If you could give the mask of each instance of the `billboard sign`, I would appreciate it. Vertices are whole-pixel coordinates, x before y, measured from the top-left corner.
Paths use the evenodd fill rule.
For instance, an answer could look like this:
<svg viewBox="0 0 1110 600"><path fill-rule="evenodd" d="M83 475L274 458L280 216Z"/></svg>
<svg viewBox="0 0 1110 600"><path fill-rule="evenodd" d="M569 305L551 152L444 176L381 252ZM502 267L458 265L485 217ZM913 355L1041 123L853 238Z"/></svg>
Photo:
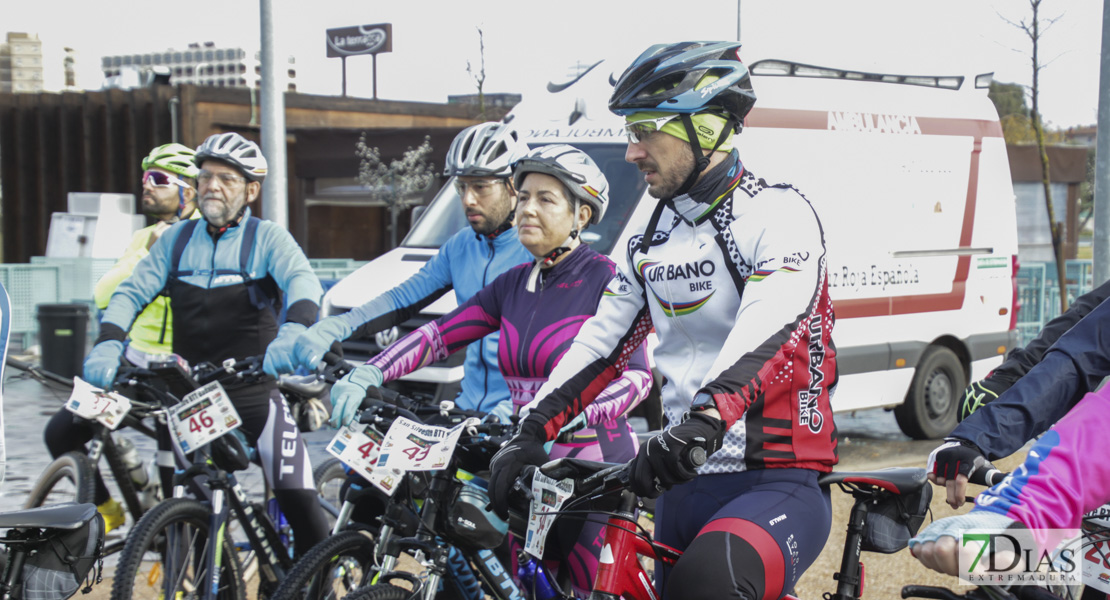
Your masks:
<svg viewBox="0 0 1110 600"><path fill-rule="evenodd" d="M327 36L327 57L340 57L391 52L392 48L392 23L380 23L382 24L364 25L330 29L326 30Z"/></svg>

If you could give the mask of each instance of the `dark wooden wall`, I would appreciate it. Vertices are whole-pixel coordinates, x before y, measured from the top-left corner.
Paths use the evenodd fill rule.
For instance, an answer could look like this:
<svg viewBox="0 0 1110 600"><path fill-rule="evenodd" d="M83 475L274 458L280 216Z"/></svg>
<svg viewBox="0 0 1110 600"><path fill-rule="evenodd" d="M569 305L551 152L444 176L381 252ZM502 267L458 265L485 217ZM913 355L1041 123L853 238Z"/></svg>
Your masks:
<svg viewBox="0 0 1110 600"><path fill-rule="evenodd" d="M51 213L65 211L68 192L140 193L141 159L154 147L175 140L194 147L214 132L236 131L258 142L259 99L247 89L185 86L104 91L26 94L0 93L0 184L4 262L24 262L45 252ZM439 171L451 139L464 127L479 122L474 106L339 98L286 93L290 231L312 258L372 258L388 250L388 213L383 207L305 206L317 178L355 177L358 167L354 144L365 130L386 161L400 157L407 148L418 146L427 134L432 137L434 163ZM408 213L400 218L398 240L408 230ZM504 109L488 117L501 118Z"/></svg>

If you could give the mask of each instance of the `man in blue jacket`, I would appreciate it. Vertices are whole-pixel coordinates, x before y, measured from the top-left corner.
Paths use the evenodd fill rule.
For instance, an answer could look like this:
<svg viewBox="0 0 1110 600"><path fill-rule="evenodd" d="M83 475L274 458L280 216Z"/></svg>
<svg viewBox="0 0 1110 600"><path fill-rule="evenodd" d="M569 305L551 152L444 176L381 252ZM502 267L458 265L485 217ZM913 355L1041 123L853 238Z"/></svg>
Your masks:
<svg viewBox="0 0 1110 600"><path fill-rule="evenodd" d="M453 288L460 305L509 268L532 260L531 256L519 242L513 224L516 196L511 180L511 165L529 152L515 129L507 124L489 122L466 128L453 141L447 155L445 175L456 177L455 184L470 226L453 235L419 272L395 288L346 313L324 319L299 336L294 347L287 352L275 353L274 365L278 372L289 372L299 366L314 370L333 343L350 337L356 329L372 334L403 323ZM498 334L494 333L467 347L461 393L455 401L460 408L492 413L507 417L512 411L508 390L497 364ZM368 382L353 377L332 389L332 426L349 421L363 399Z"/></svg>
<svg viewBox="0 0 1110 600"><path fill-rule="evenodd" d="M259 196L268 165L258 146L234 132L210 136L196 151L199 208L204 219L178 222L162 235L126 281L120 284L103 314L98 341L84 363L84 378L93 385L108 388L114 381L128 330L144 307L162 292L168 293L173 310L173 351L191 364L246 358L265 353L268 364L274 350L289 346L316 318L322 289L303 252L289 233L278 225L252 217L247 205ZM328 523L317 499L307 449L286 404L273 381L226 390L243 423L241 429L258 450L265 475L295 535L295 552L299 556L328 535ZM285 302L285 323L278 327L281 296Z"/></svg>

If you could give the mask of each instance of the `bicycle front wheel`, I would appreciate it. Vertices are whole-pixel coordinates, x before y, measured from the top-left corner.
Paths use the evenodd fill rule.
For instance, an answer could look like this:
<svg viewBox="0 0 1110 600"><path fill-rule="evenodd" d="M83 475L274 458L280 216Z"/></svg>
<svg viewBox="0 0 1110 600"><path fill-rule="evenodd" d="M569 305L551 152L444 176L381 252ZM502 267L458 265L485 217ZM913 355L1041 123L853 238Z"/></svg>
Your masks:
<svg viewBox="0 0 1110 600"><path fill-rule="evenodd" d="M315 546L299 560L270 600L338 600L343 598L352 590L367 583L373 571L374 541L360 531L345 531L326 539Z"/></svg>
<svg viewBox="0 0 1110 600"><path fill-rule="evenodd" d="M212 584L206 558L217 538L222 545L220 573L217 582L216 597L222 600L244 600L245 594L241 568L230 540L226 535L212 536L209 527L210 508L192 499L178 498L164 501L146 513L133 528L122 553L115 573L111 596L112 600L158 600L192 598L201 595L200 586Z"/></svg>
<svg viewBox="0 0 1110 600"><path fill-rule="evenodd" d="M95 492L95 475L93 465L86 455L76 451L63 454L47 466L34 486L24 504L24 508L32 508L69 502L84 503L93 503Z"/></svg>
<svg viewBox="0 0 1110 600"><path fill-rule="evenodd" d="M328 516L329 527L333 525L338 511L342 506L342 501L340 497L341 491L347 477L343 464L336 458L330 458L316 467L313 474L315 486Z"/></svg>

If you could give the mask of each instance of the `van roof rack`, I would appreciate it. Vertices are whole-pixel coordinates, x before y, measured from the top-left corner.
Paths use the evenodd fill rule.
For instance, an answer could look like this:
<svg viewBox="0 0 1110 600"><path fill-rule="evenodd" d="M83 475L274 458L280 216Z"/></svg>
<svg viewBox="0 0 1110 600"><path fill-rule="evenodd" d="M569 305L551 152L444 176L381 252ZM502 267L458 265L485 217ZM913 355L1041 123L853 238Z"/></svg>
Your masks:
<svg viewBox="0 0 1110 600"><path fill-rule="evenodd" d="M805 77L839 79L880 82L922 86L958 90L964 81L964 76L927 76L872 73L823 67L775 59L766 59L755 62L748 67L752 75Z"/></svg>

